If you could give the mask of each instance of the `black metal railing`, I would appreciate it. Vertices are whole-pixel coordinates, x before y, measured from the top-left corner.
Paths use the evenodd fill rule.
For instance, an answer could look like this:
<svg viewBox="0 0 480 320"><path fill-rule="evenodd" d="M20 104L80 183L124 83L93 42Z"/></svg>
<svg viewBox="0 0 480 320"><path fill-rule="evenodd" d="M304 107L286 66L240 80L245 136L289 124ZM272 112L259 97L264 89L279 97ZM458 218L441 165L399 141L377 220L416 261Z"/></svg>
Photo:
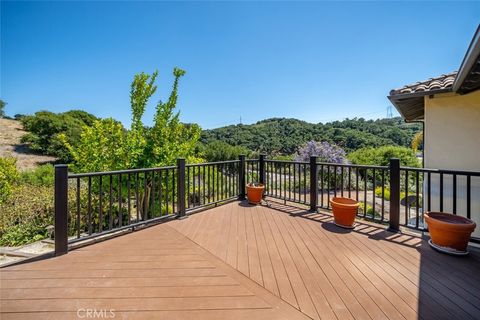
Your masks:
<svg viewBox="0 0 480 320"><path fill-rule="evenodd" d="M134 228L140 225L157 222L172 217L183 217L190 211L206 206L217 205L231 200L245 198L245 185L253 181L265 184L265 196L290 202L308 205L311 211L330 208L330 199L339 196L352 198L360 202L359 217L388 225L390 230L397 231L401 226L422 231L427 230L424 221L424 211L447 211L476 220L480 197L480 172L457 171L400 167L399 159L391 159L389 166L369 166L318 162L316 157L311 157L309 162L269 160L263 154L257 159L246 159L242 156L237 160L196 164L186 164L184 159L178 159L176 166L91 173L69 174L67 165L56 165L55 170L55 250L58 255L68 252L68 244L109 233ZM480 238L474 235L471 241L480 242Z"/></svg>

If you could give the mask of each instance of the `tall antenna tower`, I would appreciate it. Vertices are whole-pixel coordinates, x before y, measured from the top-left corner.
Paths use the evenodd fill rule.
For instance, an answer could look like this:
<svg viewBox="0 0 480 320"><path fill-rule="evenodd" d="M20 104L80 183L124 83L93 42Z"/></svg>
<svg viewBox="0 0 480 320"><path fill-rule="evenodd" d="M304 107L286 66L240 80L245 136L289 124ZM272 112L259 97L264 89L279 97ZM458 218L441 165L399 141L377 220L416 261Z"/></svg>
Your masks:
<svg viewBox="0 0 480 320"><path fill-rule="evenodd" d="M390 104L387 108L387 118L393 118L392 106Z"/></svg>
<svg viewBox="0 0 480 320"><path fill-rule="evenodd" d="M242 117L240 115L240 126L242 123Z"/></svg>

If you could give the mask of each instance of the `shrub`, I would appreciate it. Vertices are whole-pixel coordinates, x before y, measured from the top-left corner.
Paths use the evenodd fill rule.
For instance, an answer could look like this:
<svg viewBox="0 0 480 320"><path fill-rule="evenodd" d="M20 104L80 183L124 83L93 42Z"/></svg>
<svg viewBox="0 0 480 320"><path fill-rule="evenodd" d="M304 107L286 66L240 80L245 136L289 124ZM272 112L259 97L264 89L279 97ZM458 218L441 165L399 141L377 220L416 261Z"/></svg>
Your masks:
<svg viewBox="0 0 480 320"><path fill-rule="evenodd" d="M312 140L307 143L301 147L295 157L295 161L299 161L308 162L311 156L317 156L319 161L323 162L334 163L346 163L346 154L344 150L340 147L334 144L330 144L326 141L320 142L314 141Z"/></svg>
<svg viewBox="0 0 480 320"><path fill-rule="evenodd" d="M33 115L25 116L20 119L24 128L28 133L22 137L22 142L27 143L32 150L44 154L55 156L66 162L70 162L72 159L69 151L64 144L59 138L60 134L64 135L70 144L76 143L80 138L84 126L91 126L97 118L87 112L78 110L74 110L63 113L54 113L46 111L41 111L37 112Z"/></svg>
<svg viewBox="0 0 480 320"><path fill-rule="evenodd" d="M54 168L52 164L47 164L37 167L36 169L27 171L20 173L20 182L32 185L39 186L52 186L54 183Z"/></svg>
<svg viewBox="0 0 480 320"><path fill-rule="evenodd" d="M221 141L212 141L200 148L200 152L203 156L208 162L222 161L233 160L238 160L239 156L243 154L249 156L251 152L247 148L240 146L233 146L225 142Z"/></svg>
<svg viewBox="0 0 480 320"><path fill-rule="evenodd" d="M402 166L415 167L419 167L420 164L414 153L410 148L395 146L384 146L377 148L363 148L353 152L348 155L348 159L354 164L371 165L388 166L390 158L399 158Z"/></svg>
<svg viewBox="0 0 480 320"><path fill-rule="evenodd" d="M54 213L53 191L51 187L42 186L42 187L27 185L16 186L14 191L7 201L0 205L1 218L0 219L0 245L15 246L36 241L47 236L47 232L46 227L53 224L53 211Z"/></svg>
<svg viewBox="0 0 480 320"><path fill-rule="evenodd" d="M390 201L390 190L388 188L384 188L384 199L388 201L389 199ZM375 194L376 196L381 198L382 196L382 187L380 186L375 188Z"/></svg>
<svg viewBox="0 0 480 320"><path fill-rule="evenodd" d="M12 192L13 185L18 178L18 172L16 166L16 159L12 157L0 157L0 204L4 203L8 199Z"/></svg>

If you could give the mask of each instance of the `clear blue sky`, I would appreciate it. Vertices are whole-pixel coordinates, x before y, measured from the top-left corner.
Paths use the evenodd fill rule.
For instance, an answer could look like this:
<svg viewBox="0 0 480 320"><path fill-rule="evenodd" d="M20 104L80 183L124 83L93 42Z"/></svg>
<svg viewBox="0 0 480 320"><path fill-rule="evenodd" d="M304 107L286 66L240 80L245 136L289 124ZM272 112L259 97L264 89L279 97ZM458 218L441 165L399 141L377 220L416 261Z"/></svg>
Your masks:
<svg viewBox="0 0 480 320"><path fill-rule="evenodd" d="M1 98L7 102L6 114L31 113L43 109L57 112L80 108L102 117L115 117L128 126L130 122L129 95L130 83L135 73L159 70L159 89L146 114L145 122L150 124L156 100L166 98L171 86L173 66L178 66L188 71L180 86L179 106L183 122L198 122L204 129L237 123L241 115L244 124L271 117L293 117L313 122L322 122L355 117L376 118L385 116L389 105L386 95L392 88L452 71L457 70L480 19L480 3L470 2L400 2L394 3L366 2L309 2L305 3L281 2L183 2L179 3L147 2L1 2Z"/></svg>

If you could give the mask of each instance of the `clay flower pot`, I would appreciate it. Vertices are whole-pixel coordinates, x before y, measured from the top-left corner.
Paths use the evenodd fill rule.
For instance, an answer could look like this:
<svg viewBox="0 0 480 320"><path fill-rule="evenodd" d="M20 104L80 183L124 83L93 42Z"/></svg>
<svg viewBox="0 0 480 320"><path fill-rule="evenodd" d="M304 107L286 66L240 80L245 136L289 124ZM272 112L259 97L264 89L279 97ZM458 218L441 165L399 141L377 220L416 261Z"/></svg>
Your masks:
<svg viewBox="0 0 480 320"><path fill-rule="evenodd" d="M349 198L339 197L335 197L330 200L334 217L334 223L338 226L345 228L354 228L355 219L359 205L359 202Z"/></svg>
<svg viewBox="0 0 480 320"><path fill-rule="evenodd" d="M261 201L263 197L264 188L265 188L263 184L257 183L250 183L246 185L247 191L247 198L249 203L252 204L259 204Z"/></svg>
<svg viewBox="0 0 480 320"><path fill-rule="evenodd" d="M432 247L440 251L453 254L464 254L468 253L466 250L471 233L475 230L476 224L471 220L464 217L442 212L427 212L425 215L425 219L427 224L431 239L429 242Z"/></svg>

